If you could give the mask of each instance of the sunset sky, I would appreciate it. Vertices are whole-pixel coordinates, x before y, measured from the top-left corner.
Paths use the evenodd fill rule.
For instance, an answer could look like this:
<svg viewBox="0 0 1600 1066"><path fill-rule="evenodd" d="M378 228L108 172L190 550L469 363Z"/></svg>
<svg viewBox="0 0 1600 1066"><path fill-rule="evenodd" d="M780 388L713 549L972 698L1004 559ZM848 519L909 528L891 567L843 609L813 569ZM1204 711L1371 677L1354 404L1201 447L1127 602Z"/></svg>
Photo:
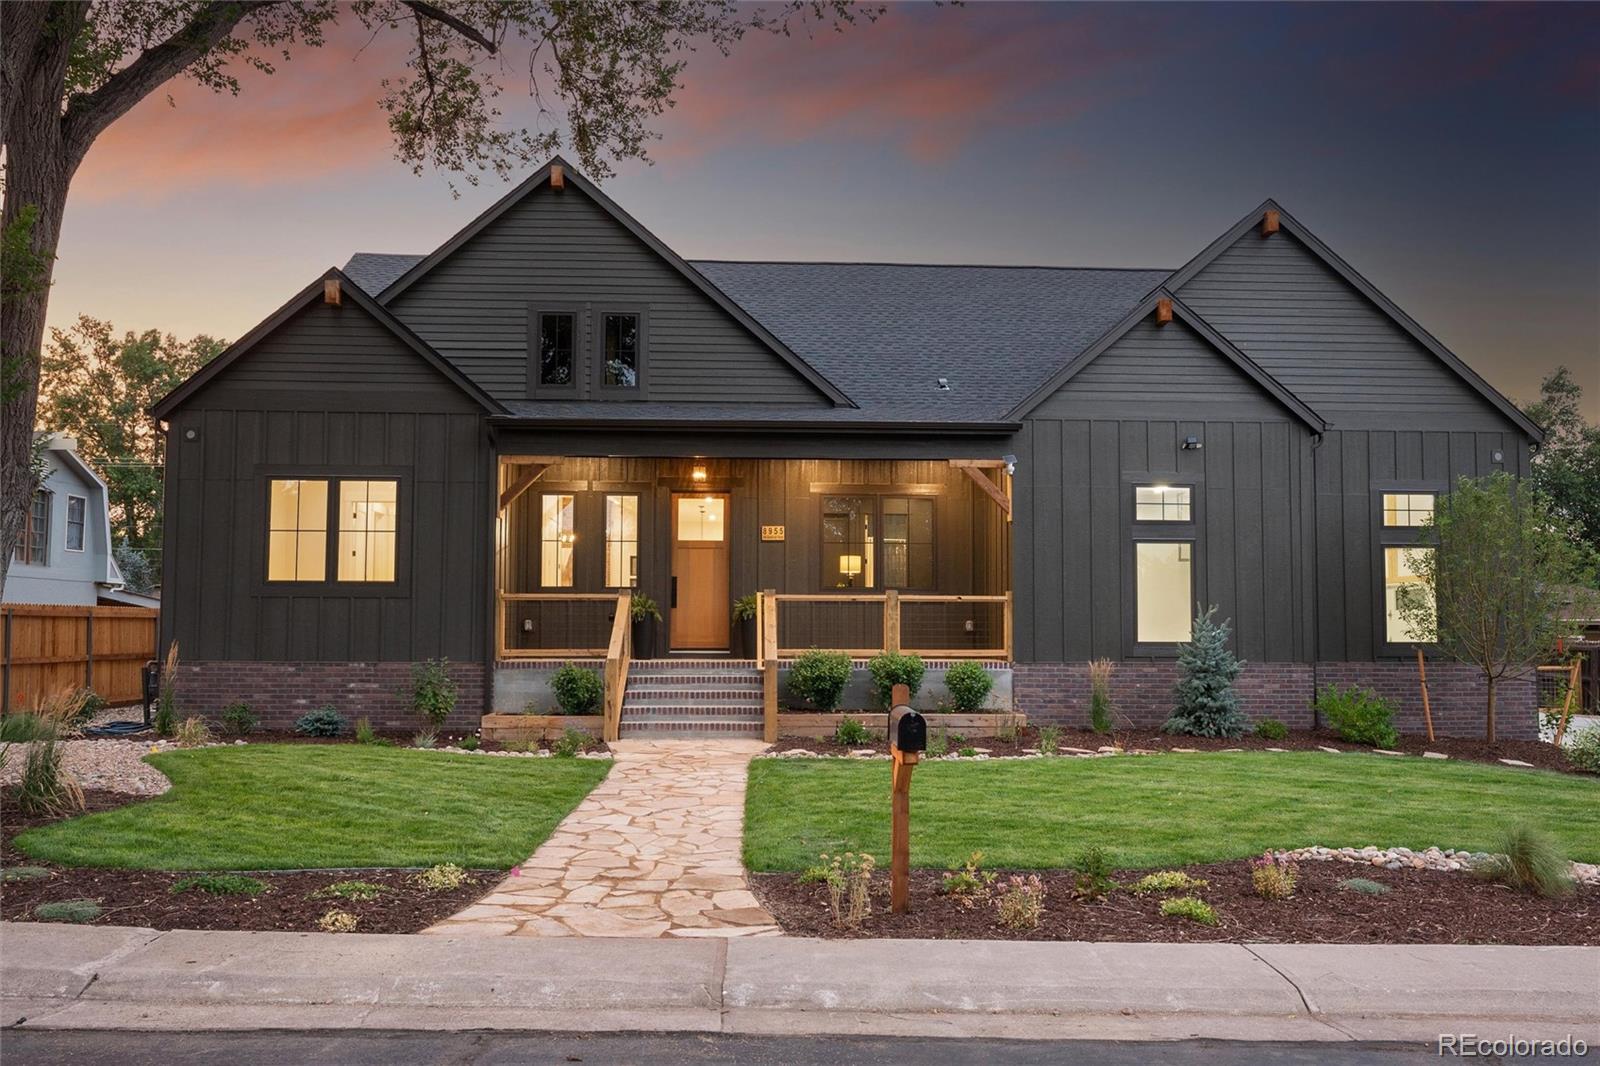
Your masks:
<svg viewBox="0 0 1600 1066"><path fill-rule="evenodd" d="M812 259L1176 267L1270 194L1506 394L1526 401L1549 370L1563 361L1578 372L1591 418L1600 419L1600 6L1028 5L972 3L958 8L897 5L876 25L811 38L750 38L729 58L697 52L653 152L655 166L624 162L606 191L687 258ZM494 177L453 200L444 175L416 176L393 159L377 99L380 78L401 70L408 42L335 30L322 50L302 54L272 77L246 76L240 98L218 96L177 81L104 134L74 181L50 308L52 326L86 313L128 328L236 338L326 268L359 251L428 252L506 190ZM531 118L524 77L510 76L508 119Z"/></svg>

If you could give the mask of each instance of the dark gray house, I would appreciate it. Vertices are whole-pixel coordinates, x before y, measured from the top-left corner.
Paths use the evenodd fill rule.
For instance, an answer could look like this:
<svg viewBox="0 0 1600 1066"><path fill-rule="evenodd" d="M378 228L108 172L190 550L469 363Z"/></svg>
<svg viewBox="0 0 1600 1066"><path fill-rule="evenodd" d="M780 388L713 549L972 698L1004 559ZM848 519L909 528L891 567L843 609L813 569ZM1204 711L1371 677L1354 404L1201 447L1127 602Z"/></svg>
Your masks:
<svg viewBox="0 0 1600 1066"><path fill-rule="evenodd" d="M1195 605L1214 604L1233 621L1247 709L1305 726L1315 688L1329 682L1370 684L1418 714L1415 643L1392 607L1433 500L1459 476L1526 470L1541 430L1271 200L1175 271L848 263L684 261L567 164L555 159L429 256L359 254L313 283L154 408L168 435L163 637L182 645L181 699L200 712L243 697L278 724L323 703L399 723L412 663L447 656L462 687L461 720L524 707L553 661L606 658L624 729L759 729L761 682L754 662L820 645L866 657L885 646L994 664L998 695L1036 719L1081 720L1088 659L1115 659L1118 706L1137 723L1163 720ZM1481 711L1470 675L1439 662L1429 668L1436 716L1445 730L1479 734ZM617 609L633 593L656 600L663 616L627 637ZM1532 686L1502 695L1507 729L1532 731ZM732 618L733 601L760 592L760 633Z"/></svg>

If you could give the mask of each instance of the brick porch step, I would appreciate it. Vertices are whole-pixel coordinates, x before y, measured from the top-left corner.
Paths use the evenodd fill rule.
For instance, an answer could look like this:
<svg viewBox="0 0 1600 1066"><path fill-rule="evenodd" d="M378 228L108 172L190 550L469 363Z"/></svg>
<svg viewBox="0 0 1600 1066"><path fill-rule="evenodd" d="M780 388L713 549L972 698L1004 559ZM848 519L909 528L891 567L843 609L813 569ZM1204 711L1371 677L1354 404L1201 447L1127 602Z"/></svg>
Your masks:
<svg viewBox="0 0 1600 1066"><path fill-rule="evenodd" d="M622 737L666 736L681 737L761 737L763 724L761 678L752 661L719 659L669 660L638 660L630 665L620 727Z"/></svg>

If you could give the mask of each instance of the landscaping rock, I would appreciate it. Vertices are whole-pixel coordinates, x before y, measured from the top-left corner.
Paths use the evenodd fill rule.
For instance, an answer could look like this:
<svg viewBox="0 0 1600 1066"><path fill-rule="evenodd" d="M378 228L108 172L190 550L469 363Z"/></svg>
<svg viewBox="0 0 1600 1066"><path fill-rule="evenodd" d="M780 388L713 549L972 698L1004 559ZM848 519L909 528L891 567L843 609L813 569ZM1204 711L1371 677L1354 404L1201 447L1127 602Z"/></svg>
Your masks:
<svg viewBox="0 0 1600 1066"><path fill-rule="evenodd" d="M172 786L166 776L152 766L141 761L146 754L173 749L165 743L152 744L147 740L58 740L63 767L82 787L138 795L157 795L165 792ZM11 784L20 780L26 760L25 744L17 744L0 773L0 782Z"/></svg>
<svg viewBox="0 0 1600 1066"><path fill-rule="evenodd" d="M1424 751L1421 757L1432 759L1438 759L1442 760L1450 758L1447 754L1430 751Z"/></svg>
<svg viewBox="0 0 1600 1066"><path fill-rule="evenodd" d="M1403 752L1387 749L1373 749L1374 753L1395 756L1403 756Z"/></svg>
<svg viewBox="0 0 1600 1066"><path fill-rule="evenodd" d="M1332 754L1340 754L1342 753L1341 749L1328 746L1319 745L1317 750Z"/></svg>
<svg viewBox="0 0 1600 1066"><path fill-rule="evenodd" d="M1521 760L1506 758L1502 758L1497 761L1503 764L1516 767L1531 768L1533 764Z"/></svg>
<svg viewBox="0 0 1600 1066"><path fill-rule="evenodd" d="M1285 861L1334 861L1367 865L1388 869L1412 868L1448 872L1468 871L1501 858L1480 852L1476 853L1431 847L1420 853L1404 847L1381 849L1373 846L1335 849L1317 845L1296 849L1272 852L1279 859ZM1574 879L1583 884L1600 885L1600 865L1572 862L1571 869Z"/></svg>

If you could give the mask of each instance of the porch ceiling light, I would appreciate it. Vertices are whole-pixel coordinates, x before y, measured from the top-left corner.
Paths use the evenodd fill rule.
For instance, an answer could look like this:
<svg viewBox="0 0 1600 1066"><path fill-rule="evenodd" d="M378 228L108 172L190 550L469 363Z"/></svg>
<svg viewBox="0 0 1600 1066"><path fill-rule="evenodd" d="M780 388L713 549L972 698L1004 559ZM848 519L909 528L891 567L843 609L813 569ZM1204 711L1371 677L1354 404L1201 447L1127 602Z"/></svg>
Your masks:
<svg viewBox="0 0 1600 1066"><path fill-rule="evenodd" d="M692 468L691 475L691 479L697 483L704 483L707 479L707 468L703 465L697 464Z"/></svg>

